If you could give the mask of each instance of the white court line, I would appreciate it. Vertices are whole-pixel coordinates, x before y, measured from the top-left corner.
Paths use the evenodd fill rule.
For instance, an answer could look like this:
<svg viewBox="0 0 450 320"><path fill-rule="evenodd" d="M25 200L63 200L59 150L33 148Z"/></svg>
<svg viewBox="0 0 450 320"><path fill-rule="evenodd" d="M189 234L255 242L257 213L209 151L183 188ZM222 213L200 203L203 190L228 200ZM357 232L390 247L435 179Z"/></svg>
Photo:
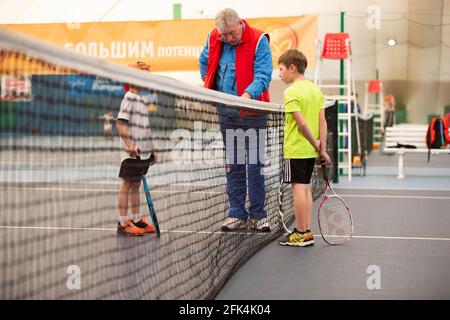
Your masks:
<svg viewBox="0 0 450 320"><path fill-rule="evenodd" d="M51 188L35 187L37 188L29 187L0 187L0 190L26 190L49 191L74 191L97 192L117 192L119 191L119 187L118 185L117 189L98 189L76 188ZM183 190L151 190L151 193L168 193L181 192L185 193L187 191ZM194 191L190 193L212 194L221 194L226 192L212 191Z"/></svg>
<svg viewBox="0 0 450 320"><path fill-rule="evenodd" d="M23 190L58 191L76 191L99 192L118 192L118 188L116 189L99 189L77 188L64 188L36 187L0 187L0 190L9 190L7 189L16 190ZM402 195L367 195L339 194L343 197L356 198L381 198L404 199L419 199L442 200L450 200L450 197L424 196ZM215 194L224 193L223 191L194 191L193 193ZM170 193L183 190L153 190L152 193ZM174 185L175 187L178 185Z"/></svg>
<svg viewBox="0 0 450 320"><path fill-rule="evenodd" d="M72 230L93 231L115 231L118 229L106 228L87 228L67 227L33 227L27 226L29 227L21 226L0 226L0 229L19 229L40 230L56 230L54 231L63 230Z"/></svg>
<svg viewBox="0 0 450 320"><path fill-rule="evenodd" d="M101 192L117 192L119 189L119 185L117 189L97 189L77 188L55 188L35 187L0 187L0 190L27 190L48 191L80 191Z"/></svg>
<svg viewBox="0 0 450 320"><path fill-rule="evenodd" d="M437 238L417 237L397 237L379 236L352 236L352 238L369 239L380 239L399 240L416 240L435 241L450 241L450 238Z"/></svg>
<svg viewBox="0 0 450 320"><path fill-rule="evenodd" d="M0 226L0 229L21 229L44 230L70 230L93 231L101 231L108 232L117 231L117 229L109 228L87 228L65 227L35 227L13 226ZM365 239L377 239L400 240L412 240L435 241L450 241L450 238L441 238L419 237L409 237L387 236L359 236L353 235L352 238ZM204 234L212 234L251 235L267 235L267 233L251 232L234 232L212 231L203 231L181 230L161 230L161 232L166 233L181 233ZM321 236L316 234L315 236Z"/></svg>
<svg viewBox="0 0 450 320"><path fill-rule="evenodd" d="M450 190L449 188L445 188L445 187L438 189L431 188L411 187L404 186L394 187L387 187L383 189L379 187L375 187L355 186L344 186L336 184L332 184L332 188L333 186L335 190L352 190L356 189L361 190L380 190L387 191L385 190L394 191L432 191L449 192ZM446 178L448 177L443 177Z"/></svg>
<svg viewBox="0 0 450 320"><path fill-rule="evenodd" d="M341 194L339 195L343 197L356 198L383 198L404 199L421 199L442 200L450 200L450 197L446 197L428 196L415 196L401 195L397 196L391 195L350 195Z"/></svg>
<svg viewBox="0 0 450 320"><path fill-rule="evenodd" d="M66 227L42 227L8 226L0 226L0 229L18 229L41 230L52 230L56 231L60 230L73 231L99 231L106 232L117 231L117 228L88 228ZM204 231L182 230L165 230L161 229L160 231L166 233L180 233L203 234L217 234L252 235L265 235L268 233L254 232L240 232L208 231Z"/></svg>

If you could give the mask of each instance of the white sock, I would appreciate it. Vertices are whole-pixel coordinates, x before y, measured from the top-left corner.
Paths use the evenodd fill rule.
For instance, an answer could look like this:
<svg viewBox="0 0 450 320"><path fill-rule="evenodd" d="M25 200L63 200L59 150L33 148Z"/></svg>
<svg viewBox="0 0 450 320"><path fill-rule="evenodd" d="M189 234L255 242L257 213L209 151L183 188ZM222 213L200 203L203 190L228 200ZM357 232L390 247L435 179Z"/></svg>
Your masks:
<svg viewBox="0 0 450 320"><path fill-rule="evenodd" d="M119 220L121 225L123 225L129 220L128 216L119 216Z"/></svg>
<svg viewBox="0 0 450 320"><path fill-rule="evenodd" d="M132 219L135 223L139 222L141 218L141 214L139 213L135 214L132 214Z"/></svg>

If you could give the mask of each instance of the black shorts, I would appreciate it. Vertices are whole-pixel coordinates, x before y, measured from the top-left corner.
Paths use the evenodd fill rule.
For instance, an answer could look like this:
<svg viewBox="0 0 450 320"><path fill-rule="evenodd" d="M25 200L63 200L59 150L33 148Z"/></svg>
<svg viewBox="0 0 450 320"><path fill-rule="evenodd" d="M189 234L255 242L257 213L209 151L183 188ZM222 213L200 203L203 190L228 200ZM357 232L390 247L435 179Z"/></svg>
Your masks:
<svg viewBox="0 0 450 320"><path fill-rule="evenodd" d="M146 174L151 163L151 159L144 160L127 158L121 164L119 173L119 177L128 180L138 181L141 180L141 177Z"/></svg>
<svg viewBox="0 0 450 320"><path fill-rule="evenodd" d="M310 158L306 159L285 159L284 164L283 181L286 183L293 183L308 184L310 183L315 164L316 158Z"/></svg>

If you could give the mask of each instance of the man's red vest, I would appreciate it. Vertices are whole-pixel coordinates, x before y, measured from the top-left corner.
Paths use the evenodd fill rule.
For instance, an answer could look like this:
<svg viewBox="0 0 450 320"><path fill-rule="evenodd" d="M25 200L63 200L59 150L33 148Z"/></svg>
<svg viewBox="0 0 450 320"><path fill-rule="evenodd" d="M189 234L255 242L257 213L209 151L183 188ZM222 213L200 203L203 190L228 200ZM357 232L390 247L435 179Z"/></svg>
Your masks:
<svg viewBox="0 0 450 320"><path fill-rule="evenodd" d="M262 35L266 36L270 42L269 36L261 31L250 27L244 19L245 29L242 36L241 41L236 47L236 59L235 63L236 67L236 85L238 96L242 95L247 87L254 81L254 60L257 46ZM204 84L205 87L211 89L216 89L216 80L217 72L223 45L220 34L215 27L209 36L208 63ZM267 89L255 100L270 102L269 90Z"/></svg>

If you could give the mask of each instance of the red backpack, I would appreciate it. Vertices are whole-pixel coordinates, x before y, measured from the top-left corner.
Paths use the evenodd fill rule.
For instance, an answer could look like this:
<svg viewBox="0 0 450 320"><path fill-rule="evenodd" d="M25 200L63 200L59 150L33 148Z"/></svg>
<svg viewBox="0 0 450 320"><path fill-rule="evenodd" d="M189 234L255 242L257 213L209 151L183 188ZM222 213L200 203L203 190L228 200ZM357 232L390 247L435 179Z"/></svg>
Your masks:
<svg viewBox="0 0 450 320"><path fill-rule="evenodd" d="M430 159L430 149L438 149L443 146L447 146L450 142L450 137L448 131L448 125L440 118L433 118L429 124L426 137L426 143L428 150L428 163Z"/></svg>
<svg viewBox="0 0 450 320"><path fill-rule="evenodd" d="M448 113L444 116L444 123L449 129L450 127L450 112Z"/></svg>

